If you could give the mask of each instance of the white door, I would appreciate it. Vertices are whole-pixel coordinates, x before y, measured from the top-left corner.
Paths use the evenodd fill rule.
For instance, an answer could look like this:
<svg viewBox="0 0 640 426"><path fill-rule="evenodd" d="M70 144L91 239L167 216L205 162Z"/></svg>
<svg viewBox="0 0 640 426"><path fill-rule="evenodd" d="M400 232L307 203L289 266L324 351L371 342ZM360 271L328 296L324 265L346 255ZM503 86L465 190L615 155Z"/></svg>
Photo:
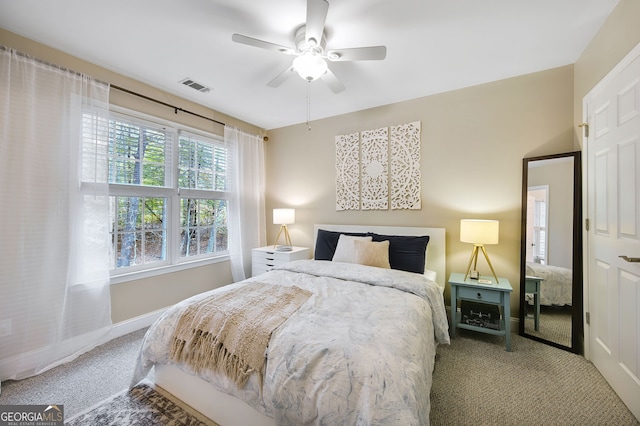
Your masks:
<svg viewBox="0 0 640 426"><path fill-rule="evenodd" d="M587 234L587 257L588 309L590 321L585 334L588 339L588 356L636 417L640 420L640 264L624 260L620 255L640 259L640 44L585 97L585 109L589 125L585 148L587 160L587 217L590 221L590 228Z"/></svg>

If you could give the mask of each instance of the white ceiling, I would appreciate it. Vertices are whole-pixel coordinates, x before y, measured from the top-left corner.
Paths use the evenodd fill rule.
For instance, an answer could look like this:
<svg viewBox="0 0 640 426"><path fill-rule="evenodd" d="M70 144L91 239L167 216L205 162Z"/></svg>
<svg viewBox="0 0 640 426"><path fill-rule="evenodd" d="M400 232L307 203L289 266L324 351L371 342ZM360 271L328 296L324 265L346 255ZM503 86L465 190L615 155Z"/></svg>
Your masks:
<svg viewBox="0 0 640 426"><path fill-rule="evenodd" d="M293 33L306 20L306 0L111 0L105 1L69 0L0 0L0 27L263 128L268 129L307 122L307 83L296 75L275 89L265 84L290 65L293 58L280 53L231 42L232 33L237 33L293 48ZM330 5L326 21L327 49L382 45L388 46L385 61L334 62L329 66L347 88L335 95L321 79L310 83L311 116L313 120L470 86L574 63L619 0L329 0ZM186 76L211 87L211 92L204 94L179 84Z"/></svg>

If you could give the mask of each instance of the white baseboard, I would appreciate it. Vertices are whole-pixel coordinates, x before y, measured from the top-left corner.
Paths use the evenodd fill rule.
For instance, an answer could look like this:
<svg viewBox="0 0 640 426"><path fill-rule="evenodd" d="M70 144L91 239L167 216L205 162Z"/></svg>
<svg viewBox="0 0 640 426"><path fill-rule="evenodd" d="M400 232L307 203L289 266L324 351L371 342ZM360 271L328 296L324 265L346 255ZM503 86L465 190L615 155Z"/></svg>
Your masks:
<svg viewBox="0 0 640 426"><path fill-rule="evenodd" d="M154 323L168 308L165 307L161 309L114 324L107 340L111 340L139 330L148 327Z"/></svg>

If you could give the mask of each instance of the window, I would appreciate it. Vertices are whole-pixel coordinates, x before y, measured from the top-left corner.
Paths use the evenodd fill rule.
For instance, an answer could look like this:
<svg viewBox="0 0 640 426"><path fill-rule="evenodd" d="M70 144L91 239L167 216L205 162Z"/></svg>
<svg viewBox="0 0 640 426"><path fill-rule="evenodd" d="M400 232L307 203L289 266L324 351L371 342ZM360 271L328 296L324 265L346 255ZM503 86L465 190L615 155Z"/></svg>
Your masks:
<svg viewBox="0 0 640 426"><path fill-rule="evenodd" d="M547 230L546 221L547 205L546 200L535 200L534 221L534 262L542 264L546 264Z"/></svg>
<svg viewBox="0 0 640 426"><path fill-rule="evenodd" d="M180 212L181 229L180 240L180 256L185 257L198 256L204 254L214 253L227 250L227 205L226 200L182 198Z"/></svg>
<svg viewBox="0 0 640 426"><path fill-rule="evenodd" d="M124 268L139 265L146 265L156 262L166 261L167 226L167 219L166 210L167 198L161 198L111 196L111 230L114 258L111 263L113 269Z"/></svg>
<svg viewBox="0 0 640 426"><path fill-rule="evenodd" d="M228 254L228 228L227 224L229 191L228 173L229 153L220 137L186 130L172 123L160 123L113 112L108 121L108 177L111 218L111 270L114 275L220 256Z"/></svg>
<svg viewBox="0 0 640 426"><path fill-rule="evenodd" d="M212 139L186 132L181 132L179 138L179 172L178 183L180 194L180 257L185 258L212 254L227 251L228 246L227 231L227 202L226 197L228 186L228 153L226 147Z"/></svg>

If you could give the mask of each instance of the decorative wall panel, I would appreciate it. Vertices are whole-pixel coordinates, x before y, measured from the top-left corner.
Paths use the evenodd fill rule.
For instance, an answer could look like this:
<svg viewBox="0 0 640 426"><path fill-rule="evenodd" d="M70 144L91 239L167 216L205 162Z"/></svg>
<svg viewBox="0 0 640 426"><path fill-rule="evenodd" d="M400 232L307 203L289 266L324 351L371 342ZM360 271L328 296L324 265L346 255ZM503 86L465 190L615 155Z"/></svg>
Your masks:
<svg viewBox="0 0 640 426"><path fill-rule="evenodd" d="M391 157L390 155L391 203L391 209L421 209L421 173L420 169L421 151L420 139L421 126L419 121L412 123L391 127L390 143Z"/></svg>
<svg viewBox="0 0 640 426"><path fill-rule="evenodd" d="M359 132L347 135L340 135L335 137L336 153L336 211L351 210L358 210L360 205L360 161Z"/></svg>
<svg viewBox="0 0 640 426"><path fill-rule="evenodd" d="M407 209L416 210L421 209L421 123L418 121L407 124L364 131L346 135L335 136L336 154L336 210L388 210L390 205L393 210Z"/></svg>
<svg viewBox="0 0 640 426"><path fill-rule="evenodd" d="M388 209L389 202L388 175L388 146L389 142L388 137L388 128L375 129L361 132L361 210L383 210Z"/></svg>

